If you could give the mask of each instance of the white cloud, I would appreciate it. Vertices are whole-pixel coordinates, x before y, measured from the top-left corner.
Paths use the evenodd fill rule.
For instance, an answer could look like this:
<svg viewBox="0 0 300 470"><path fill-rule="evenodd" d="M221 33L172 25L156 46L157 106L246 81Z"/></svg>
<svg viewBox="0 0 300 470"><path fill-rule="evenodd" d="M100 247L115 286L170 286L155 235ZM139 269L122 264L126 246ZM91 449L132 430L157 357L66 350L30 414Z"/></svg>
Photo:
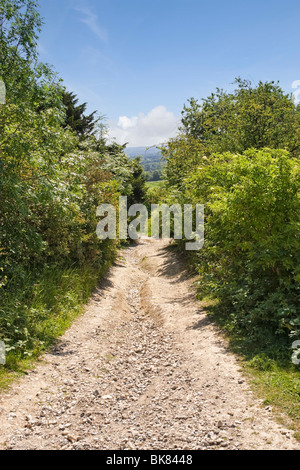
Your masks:
<svg viewBox="0 0 300 470"><path fill-rule="evenodd" d="M140 113L139 116L128 117L126 116L121 116L117 124L113 122L110 123L109 139L115 139L116 143L123 144L128 143L128 147L150 146L159 145L165 143L171 138L176 136L180 122L173 113L168 111L164 106L158 106L154 108L147 114Z"/></svg>
<svg viewBox="0 0 300 470"><path fill-rule="evenodd" d="M76 8L76 12L77 11L82 15L80 19L81 22L87 25L90 30L100 39L105 42L107 42L107 34L106 30L105 30L99 26L98 21L98 16L94 13L88 8Z"/></svg>

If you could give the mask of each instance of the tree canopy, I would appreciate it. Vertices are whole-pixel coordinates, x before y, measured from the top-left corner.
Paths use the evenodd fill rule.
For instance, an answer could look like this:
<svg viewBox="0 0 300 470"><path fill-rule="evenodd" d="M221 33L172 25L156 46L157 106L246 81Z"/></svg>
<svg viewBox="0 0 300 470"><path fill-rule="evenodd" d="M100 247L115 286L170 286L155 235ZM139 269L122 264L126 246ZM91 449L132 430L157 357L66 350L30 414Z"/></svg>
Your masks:
<svg viewBox="0 0 300 470"><path fill-rule="evenodd" d="M241 152L249 148L285 148L295 155L300 155L300 108L294 104L291 96L283 92L278 83L272 82L260 82L254 87L250 81L239 78L234 82L238 86L231 94L218 89L207 98L201 104L192 97L184 108L182 114L182 131L184 135L191 136L206 146L209 151L224 151Z"/></svg>

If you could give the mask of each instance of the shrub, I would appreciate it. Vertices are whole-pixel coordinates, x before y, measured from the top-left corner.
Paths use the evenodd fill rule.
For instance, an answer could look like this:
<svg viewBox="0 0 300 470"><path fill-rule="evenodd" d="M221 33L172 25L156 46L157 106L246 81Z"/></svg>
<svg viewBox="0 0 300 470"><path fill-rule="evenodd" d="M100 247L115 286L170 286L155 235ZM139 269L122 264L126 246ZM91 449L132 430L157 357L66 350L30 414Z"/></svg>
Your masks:
<svg viewBox="0 0 300 470"><path fill-rule="evenodd" d="M206 241L204 249L196 255L196 261L201 277L201 287L218 297L223 310L234 315L235 321L254 334L257 329L267 325L275 333L299 334L300 282L300 247L299 242L300 230L300 198L299 161L290 157L289 153L283 150L262 149L264 150L249 150L240 155L223 154L211 156L207 164L197 170L196 174L186 182L184 198L206 204Z"/></svg>

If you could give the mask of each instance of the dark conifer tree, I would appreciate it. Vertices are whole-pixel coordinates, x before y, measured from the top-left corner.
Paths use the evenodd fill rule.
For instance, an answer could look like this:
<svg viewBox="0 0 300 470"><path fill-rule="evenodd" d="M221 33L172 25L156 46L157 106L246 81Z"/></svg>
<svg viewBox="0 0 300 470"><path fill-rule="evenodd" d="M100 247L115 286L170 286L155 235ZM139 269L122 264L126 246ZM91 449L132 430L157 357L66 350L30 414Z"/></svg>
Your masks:
<svg viewBox="0 0 300 470"><path fill-rule="evenodd" d="M69 126L75 132L76 132L81 139L94 134L96 132L96 128L98 120L95 116L96 115L96 111L88 115L84 114L87 107L87 103L79 104L78 106L78 99L76 95L71 92L65 91L63 94L63 103L66 109L66 116L65 127Z"/></svg>

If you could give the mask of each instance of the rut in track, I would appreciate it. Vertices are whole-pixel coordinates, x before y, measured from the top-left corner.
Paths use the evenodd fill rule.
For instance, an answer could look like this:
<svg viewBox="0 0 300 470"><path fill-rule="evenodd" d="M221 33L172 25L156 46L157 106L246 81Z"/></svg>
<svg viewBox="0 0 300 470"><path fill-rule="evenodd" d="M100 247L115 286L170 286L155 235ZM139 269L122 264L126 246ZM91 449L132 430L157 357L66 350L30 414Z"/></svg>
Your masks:
<svg viewBox="0 0 300 470"><path fill-rule="evenodd" d="M168 248L169 241L145 239L135 246L122 251L118 260L92 297L83 316L79 317L54 348L41 359L33 371L0 396L0 448L5 449L60 449L141 449L145 450L176 449L200 450L206 449L300 449L300 445L287 430L275 423L270 409L266 409L253 397L246 380L239 370L238 360L228 351L221 335L204 314L195 298L192 282L180 261Z"/></svg>

